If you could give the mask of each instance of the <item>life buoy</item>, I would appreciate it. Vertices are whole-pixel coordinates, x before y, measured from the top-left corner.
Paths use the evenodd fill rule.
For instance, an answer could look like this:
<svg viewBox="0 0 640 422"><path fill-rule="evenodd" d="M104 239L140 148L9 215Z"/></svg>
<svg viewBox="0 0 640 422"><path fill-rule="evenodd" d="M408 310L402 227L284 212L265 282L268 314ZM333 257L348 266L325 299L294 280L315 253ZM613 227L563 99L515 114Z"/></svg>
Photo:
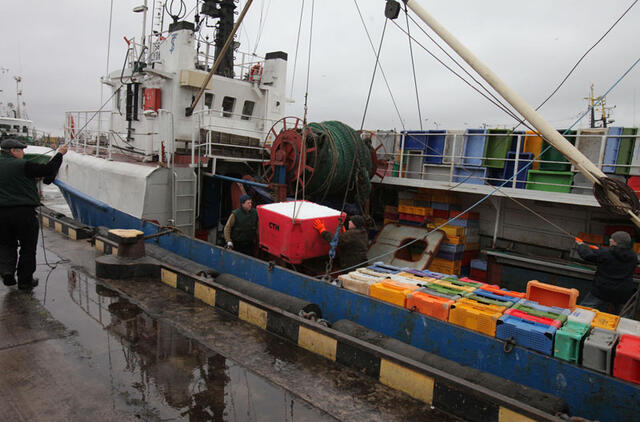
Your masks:
<svg viewBox="0 0 640 422"><path fill-rule="evenodd" d="M263 70L263 69L260 63L258 63L253 66L252 66L250 70L249 81L252 82L260 82Z"/></svg>

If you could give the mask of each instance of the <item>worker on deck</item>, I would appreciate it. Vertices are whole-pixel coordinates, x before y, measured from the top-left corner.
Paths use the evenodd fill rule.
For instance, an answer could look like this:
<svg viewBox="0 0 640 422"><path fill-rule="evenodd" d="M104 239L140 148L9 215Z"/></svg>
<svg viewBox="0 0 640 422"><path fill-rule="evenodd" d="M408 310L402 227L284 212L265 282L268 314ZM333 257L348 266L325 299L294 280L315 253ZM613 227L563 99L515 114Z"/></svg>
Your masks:
<svg viewBox="0 0 640 422"><path fill-rule="evenodd" d="M593 249L578 239L578 253L582 259L597 264L593 287L582 302L581 306L598 309L598 311L619 314L623 306L633 294L635 290L633 275L638 262L636 253L631 246L631 237L627 232L619 231L612 234L609 248Z"/></svg>
<svg viewBox="0 0 640 422"><path fill-rule="evenodd" d="M227 249L232 249L247 255L254 255L258 226L258 216L256 211L253 207L252 200L249 195L245 194L240 197L240 207L232 212L224 228L224 237L227 243Z"/></svg>
<svg viewBox="0 0 640 422"><path fill-rule="evenodd" d="M348 224L348 230L339 233L336 251L336 255L340 269L350 269L367 261L368 241L368 234L366 228L366 222L363 216L359 215L355 215L350 217ZM330 243L333 239L334 233L329 232L326 228L322 220L316 219L313 226L320 234L324 240Z"/></svg>
<svg viewBox="0 0 640 422"><path fill-rule="evenodd" d="M36 249L38 241L38 232L39 226L35 208L41 205L37 182L37 178L43 178L44 183L49 184L54 180L62 163L62 157L67 151L67 145L61 146L55 156L46 164L40 164L24 159L26 145L14 139L5 139L0 144L0 225L0 272L4 285L11 286L16 284L16 273L18 288L22 290L30 290L38 284L38 280L32 276L36 269Z"/></svg>

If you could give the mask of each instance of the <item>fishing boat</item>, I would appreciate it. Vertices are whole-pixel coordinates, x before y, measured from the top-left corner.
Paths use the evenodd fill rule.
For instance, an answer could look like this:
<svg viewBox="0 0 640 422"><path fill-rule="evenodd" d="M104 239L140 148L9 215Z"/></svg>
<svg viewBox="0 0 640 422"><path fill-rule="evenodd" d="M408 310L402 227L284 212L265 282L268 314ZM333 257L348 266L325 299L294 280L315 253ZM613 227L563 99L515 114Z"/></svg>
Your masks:
<svg viewBox="0 0 640 422"><path fill-rule="evenodd" d="M448 226L468 228L478 239L473 245L486 245L495 270L488 280L521 291L523 286L508 285L508 281L551 278L553 282L586 283L594 269L564 262L574 240L540 228L539 217L570 234L597 229L584 227L592 220L611 220L611 209L617 207L619 220L635 219L636 196L625 182L639 170L634 153L636 131L609 128L563 134L576 137L575 147L472 57L477 68L533 124L530 132L477 130L453 131L356 131L340 121L310 123L306 118L288 117L285 110L288 54L277 50L259 57L234 50L234 35L252 1L248 1L234 22L236 3L231 0L202 1L201 17L193 22L161 6L153 12L150 34L144 22L141 38L127 38L126 64L101 79L112 89L108 110L70 112L66 114L65 136L71 146L56 181L77 221L95 227L141 230L164 249L209 268L320 306L328 325L346 320L400 343L470 369L534 390L529 397L549 395L566 402L569 414L597 420L636 420L640 388L635 384L476 331L461 327L350 290L273 263L292 264L285 255L259 260L216 246L222 224L242 193L249 192L264 203L308 198L351 214L366 213L378 218L380 229L370 251L370 261L403 262L402 268L431 269ZM266 322L279 317L294 322L295 335L264 322L264 328L306 347L301 333L327 358L354 366L419 399L457 413L447 402L456 402L460 416L473 420L504 420L515 413L534 420L553 419L555 415L502 392L496 393L434 367L357 337L258 304ZM470 54L415 1L406 1L407 6L463 56ZM520 209L509 201L519 201L538 215L518 225L510 215ZM426 202L439 203L441 220L429 219L431 226L425 226ZM477 225L457 225L467 213L480 211ZM400 3L387 1L386 18L395 19L400 11ZM173 285L193 294L199 280L180 284L176 275ZM389 191L397 202L395 213L384 210ZM214 42L201 35L217 20ZM399 253L426 239L424 246L405 255ZM457 251L454 247L451 274L463 272L455 267ZM607 146L617 140L617 151L607 154ZM544 165L563 165L562 170L545 170ZM578 183L558 182L562 179L584 178ZM584 195L595 186L600 196ZM513 244L511 249L499 250L500 244ZM612 199L607 192L626 193ZM588 157L597 148L595 164ZM147 7L137 8L146 18ZM167 12L168 30L162 25Z"/></svg>

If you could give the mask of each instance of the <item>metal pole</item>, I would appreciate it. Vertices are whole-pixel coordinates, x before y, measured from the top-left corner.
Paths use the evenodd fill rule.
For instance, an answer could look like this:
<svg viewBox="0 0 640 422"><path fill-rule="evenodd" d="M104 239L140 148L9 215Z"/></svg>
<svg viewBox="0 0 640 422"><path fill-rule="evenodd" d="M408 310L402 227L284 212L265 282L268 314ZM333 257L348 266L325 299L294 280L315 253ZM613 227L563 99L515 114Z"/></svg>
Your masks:
<svg viewBox="0 0 640 422"><path fill-rule="evenodd" d="M235 35L247 12L253 1L254 0L248 0L239 17L233 28L222 49L216 59L214 63L212 68L205 79L198 93L193 102L189 108L192 112L195 108L199 101L213 75L221 63Z"/></svg>
<svg viewBox="0 0 640 422"><path fill-rule="evenodd" d="M529 105L513 90L508 86L492 71L483 63L465 46L449 32L415 0L403 0L412 11L417 15L435 32L488 83L541 133L545 139L573 163L576 168L580 171L593 183L598 183L597 177L605 177L605 174L576 148L553 128L548 122Z"/></svg>

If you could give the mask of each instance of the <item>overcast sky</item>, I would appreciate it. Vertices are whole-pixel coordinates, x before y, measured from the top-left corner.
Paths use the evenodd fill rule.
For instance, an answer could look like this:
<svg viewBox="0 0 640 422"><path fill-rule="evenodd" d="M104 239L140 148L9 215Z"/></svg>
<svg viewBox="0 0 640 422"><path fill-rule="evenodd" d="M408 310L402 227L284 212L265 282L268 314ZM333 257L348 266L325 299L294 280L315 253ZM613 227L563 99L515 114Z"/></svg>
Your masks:
<svg viewBox="0 0 640 422"><path fill-rule="evenodd" d="M539 0L532 2L505 0L451 0L447 1L417 0L433 15L529 103L536 106L550 93L587 49L592 46L633 2L629 0L600 1L590 0ZM31 118L39 128L61 134L65 110L95 110L100 107L101 89L98 78L106 72L110 0L21 0L4 3L1 30L0 67L10 71L0 73L0 102L15 102L15 74L23 77L23 97ZM375 60L353 0L319 0L315 2L309 93L309 121L341 120L356 128L360 126ZM594 83L597 96L608 89L640 56L640 5L634 7L602 42L590 53L563 87L540 111L557 128L566 128L586 109L590 83ZM482 126L512 126L513 119L475 92L427 54L422 48L413 44L423 129L457 129ZM365 123L367 129L420 129L407 36L389 22L382 49L381 63L400 111L398 116L380 73L376 79ZM289 79L293 73L301 0L255 0L239 38L241 50L261 54L281 49L289 54ZM140 38L142 15L132 13L132 7L142 4L145 0L114 0L110 70L121 67L126 47L123 36ZM607 97L616 126L633 126L640 124L640 64ZM289 105L287 114L302 116L309 45L312 0L305 0L303 23L293 93L294 104ZM377 48L384 24L384 0L357 0ZM445 57L412 22L410 31L420 42L439 57ZM402 15L395 23L406 29L406 20ZM194 0L185 0L190 11L195 4ZM110 95L105 87L104 99ZM262 15L263 31L259 30ZM586 118L580 126L588 125Z"/></svg>

